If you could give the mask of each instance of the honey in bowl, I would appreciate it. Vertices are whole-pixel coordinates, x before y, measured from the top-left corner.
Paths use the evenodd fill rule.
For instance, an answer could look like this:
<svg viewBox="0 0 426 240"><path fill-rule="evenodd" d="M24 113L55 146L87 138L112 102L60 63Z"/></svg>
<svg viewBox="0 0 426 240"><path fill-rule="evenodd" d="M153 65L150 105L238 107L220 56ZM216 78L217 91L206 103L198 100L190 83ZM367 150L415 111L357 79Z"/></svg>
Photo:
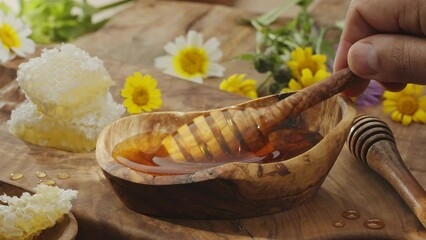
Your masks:
<svg viewBox="0 0 426 240"><path fill-rule="evenodd" d="M152 175L166 175L189 174L201 170L232 162L261 163L267 163L283 161L294 157L305 152L321 141L322 137L318 132L314 132L307 129L299 128L290 128L283 126L275 128L264 140L263 148L256 151L250 150L243 141L239 141L239 152L230 152L219 159L213 159L198 161L177 162L172 159L162 145L162 141L168 134L157 132L149 132L132 136L117 144L114 149L112 154L115 160L124 165L134 170L148 173Z"/></svg>

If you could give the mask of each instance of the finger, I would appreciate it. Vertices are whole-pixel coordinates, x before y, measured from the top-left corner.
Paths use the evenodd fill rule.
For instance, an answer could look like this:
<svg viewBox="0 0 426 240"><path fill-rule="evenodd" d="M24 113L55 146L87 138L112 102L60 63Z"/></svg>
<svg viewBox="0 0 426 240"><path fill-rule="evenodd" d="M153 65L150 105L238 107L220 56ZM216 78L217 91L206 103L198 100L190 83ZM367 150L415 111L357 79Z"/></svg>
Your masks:
<svg viewBox="0 0 426 240"><path fill-rule="evenodd" d="M353 86L347 89L342 93L345 95L351 97L355 97L359 95L368 87L370 80L360 79L360 81L355 84L353 84Z"/></svg>
<svg viewBox="0 0 426 240"><path fill-rule="evenodd" d="M401 33L422 36L426 36L426 0L353 0L349 8L346 18L346 23L341 38L336 56L334 68L337 71L347 66L347 52L352 45L363 38L379 33Z"/></svg>
<svg viewBox="0 0 426 240"><path fill-rule="evenodd" d="M348 55L348 63L351 70L357 75L362 78L369 79L374 79L381 82L390 82L426 84L426 39L412 36L396 35L389 35L380 34L368 37L354 44L350 49Z"/></svg>
<svg viewBox="0 0 426 240"><path fill-rule="evenodd" d="M385 87L388 91L398 92L404 89L405 88L407 84L405 83L392 83L390 82L386 83L387 82L381 84Z"/></svg>

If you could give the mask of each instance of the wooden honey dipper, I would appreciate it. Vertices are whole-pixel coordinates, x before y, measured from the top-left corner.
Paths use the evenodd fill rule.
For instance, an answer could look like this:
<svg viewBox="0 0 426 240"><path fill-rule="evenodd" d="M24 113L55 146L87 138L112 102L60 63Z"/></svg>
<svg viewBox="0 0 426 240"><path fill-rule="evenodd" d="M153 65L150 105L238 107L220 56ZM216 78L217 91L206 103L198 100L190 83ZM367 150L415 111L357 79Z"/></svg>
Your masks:
<svg viewBox="0 0 426 240"><path fill-rule="evenodd" d="M208 112L204 115L194 118L192 122L182 126L173 134L166 137L162 142L158 155L163 156L169 155L171 161L183 163L184 162L226 162L230 160L235 160L241 152L248 152L255 153L264 146L269 132L282 121L303 111L314 105L335 95L342 91L359 78L346 68L315 84L293 94L283 99L272 105L260 108L247 108L243 109L235 108L226 108Z"/></svg>
<svg viewBox="0 0 426 240"><path fill-rule="evenodd" d="M350 150L355 156L358 159L368 166L384 178L388 182L389 182L415 214L424 227L426 227L426 193L422 186L415 179L402 160L396 145L392 132L388 126L377 117L363 115L356 118L349 134L347 142Z"/></svg>

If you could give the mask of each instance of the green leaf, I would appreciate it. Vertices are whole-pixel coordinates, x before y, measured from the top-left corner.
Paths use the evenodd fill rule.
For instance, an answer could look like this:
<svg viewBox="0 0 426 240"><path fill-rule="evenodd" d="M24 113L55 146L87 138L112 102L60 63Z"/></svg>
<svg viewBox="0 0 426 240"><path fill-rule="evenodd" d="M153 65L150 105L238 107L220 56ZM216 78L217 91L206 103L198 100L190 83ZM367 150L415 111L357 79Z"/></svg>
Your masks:
<svg viewBox="0 0 426 240"><path fill-rule="evenodd" d="M8 14L11 10L8 5L7 6L4 2L0 2L0 10L4 12L6 14Z"/></svg>
<svg viewBox="0 0 426 240"><path fill-rule="evenodd" d="M277 19L282 13L286 11L300 1L301 0L287 0L279 7L271 10L269 11L257 18L256 19L260 24L265 25L269 25L277 20Z"/></svg>
<svg viewBox="0 0 426 240"><path fill-rule="evenodd" d="M93 23L92 20L94 14L107 9L132 1L133 0L125 0L119 1L97 8L90 5L85 0L81 2L76 0L20 0L21 4L21 11L19 14L24 21L29 24L32 30L31 38L38 43L63 42L72 40L88 32L95 31L104 25L108 19L105 20L98 23ZM79 9L80 13L76 14L72 11L75 9Z"/></svg>
<svg viewBox="0 0 426 240"><path fill-rule="evenodd" d="M255 58L254 54L248 53L244 54L243 54L236 57L236 59L247 61L253 61Z"/></svg>

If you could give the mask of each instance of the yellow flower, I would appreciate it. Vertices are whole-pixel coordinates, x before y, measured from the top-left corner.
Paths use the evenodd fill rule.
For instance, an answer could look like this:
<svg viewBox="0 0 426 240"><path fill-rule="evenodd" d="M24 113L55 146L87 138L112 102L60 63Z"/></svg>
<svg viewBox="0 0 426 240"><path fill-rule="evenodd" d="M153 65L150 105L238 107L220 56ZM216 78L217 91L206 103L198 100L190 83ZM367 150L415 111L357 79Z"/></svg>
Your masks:
<svg viewBox="0 0 426 240"><path fill-rule="evenodd" d="M0 62L5 62L13 59L17 55L23 57L25 57L35 51L35 43L27 37L32 33L28 26L24 25L20 19L16 19L12 14L6 16L0 9Z"/></svg>
<svg viewBox="0 0 426 240"><path fill-rule="evenodd" d="M385 91L383 96L385 99L383 102L383 108L385 113L389 113L392 120L396 122L400 122L404 125L409 125L412 121L425 124L426 122L426 96L422 96L423 90L423 86L419 85L412 84L408 84L405 89L399 92L395 92Z"/></svg>
<svg viewBox="0 0 426 240"><path fill-rule="evenodd" d="M303 49L301 48L296 48L291 54L291 60L288 61L287 64L290 69L292 73L293 77L299 80L301 78L303 69L307 68L311 70L312 74L316 74L320 70L326 70L326 64L327 58L325 55L313 54L312 48L308 47Z"/></svg>
<svg viewBox="0 0 426 240"><path fill-rule="evenodd" d="M134 114L141 113L142 111L149 112L153 109L158 109L162 105L161 92L157 87L157 81L148 74L142 76L141 72L135 72L133 76L127 76L125 84L124 89L121 90L121 96L126 99L123 103L129 113Z"/></svg>
<svg viewBox="0 0 426 240"><path fill-rule="evenodd" d="M318 70L314 75L313 72L308 68L306 68L302 70L302 75L300 79L300 81L293 79L292 78L289 82L289 86L288 88L284 88L281 92L288 92L300 90L313 84L320 81L325 78L331 75L330 74L330 73L324 70Z"/></svg>
<svg viewBox="0 0 426 240"><path fill-rule="evenodd" d="M257 98L257 94L255 86L256 86L256 81L252 79L242 80L244 79L246 75L244 74L235 74L226 79L224 79L220 84L220 89L229 92L237 94L251 98Z"/></svg>
<svg viewBox="0 0 426 240"><path fill-rule="evenodd" d="M210 76L219 77L223 77L224 67L217 63L222 57L222 53L219 47L219 41L215 38L210 38L207 42L203 43L203 38L202 34L194 31L189 31L186 37L182 36L175 39L175 42L170 42L166 44L165 48L164 48L169 55L159 57L155 59L155 66L160 69L164 69L164 73L198 83L203 83L203 79Z"/></svg>

